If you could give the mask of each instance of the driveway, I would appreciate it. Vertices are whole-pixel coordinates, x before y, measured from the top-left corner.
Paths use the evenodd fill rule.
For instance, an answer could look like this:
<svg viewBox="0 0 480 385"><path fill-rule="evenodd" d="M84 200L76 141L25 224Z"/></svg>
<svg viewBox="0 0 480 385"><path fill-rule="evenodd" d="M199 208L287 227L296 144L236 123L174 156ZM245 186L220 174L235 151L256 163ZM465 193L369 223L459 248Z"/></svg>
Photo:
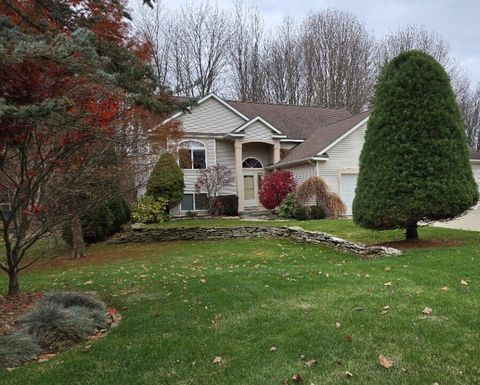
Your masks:
<svg viewBox="0 0 480 385"><path fill-rule="evenodd" d="M455 229L472 230L476 231L480 231L480 207L476 207L478 208L473 209L463 216L447 222L437 222L433 224L433 226L450 228Z"/></svg>

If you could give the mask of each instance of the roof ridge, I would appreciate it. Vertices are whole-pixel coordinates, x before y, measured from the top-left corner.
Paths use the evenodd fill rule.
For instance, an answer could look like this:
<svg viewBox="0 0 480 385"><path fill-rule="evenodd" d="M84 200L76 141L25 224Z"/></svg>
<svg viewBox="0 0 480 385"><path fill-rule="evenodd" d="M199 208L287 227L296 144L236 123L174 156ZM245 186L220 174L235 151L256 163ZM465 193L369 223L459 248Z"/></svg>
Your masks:
<svg viewBox="0 0 480 385"><path fill-rule="evenodd" d="M228 103L234 102L232 103L251 104L264 105L279 106L290 107L299 108L311 108L327 110L338 111L343 111L351 113L349 110L344 107L338 107L316 106L299 105L291 104L282 104L271 102L263 102L245 101L233 100L227 99L223 99Z"/></svg>

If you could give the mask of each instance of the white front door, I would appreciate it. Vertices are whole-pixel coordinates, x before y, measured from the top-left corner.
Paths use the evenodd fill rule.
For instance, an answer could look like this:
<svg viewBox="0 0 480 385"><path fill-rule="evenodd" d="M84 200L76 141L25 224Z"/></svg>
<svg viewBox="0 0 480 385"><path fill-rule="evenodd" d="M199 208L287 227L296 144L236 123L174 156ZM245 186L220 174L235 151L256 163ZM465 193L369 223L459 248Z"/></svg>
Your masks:
<svg viewBox="0 0 480 385"><path fill-rule="evenodd" d="M341 198L347 207L346 215L352 215L352 206L355 195L355 191L357 183L358 174L341 174Z"/></svg>
<svg viewBox="0 0 480 385"><path fill-rule="evenodd" d="M259 204L258 198L259 186L260 177L259 173L253 172L244 172L243 176L244 180L244 207L257 207Z"/></svg>

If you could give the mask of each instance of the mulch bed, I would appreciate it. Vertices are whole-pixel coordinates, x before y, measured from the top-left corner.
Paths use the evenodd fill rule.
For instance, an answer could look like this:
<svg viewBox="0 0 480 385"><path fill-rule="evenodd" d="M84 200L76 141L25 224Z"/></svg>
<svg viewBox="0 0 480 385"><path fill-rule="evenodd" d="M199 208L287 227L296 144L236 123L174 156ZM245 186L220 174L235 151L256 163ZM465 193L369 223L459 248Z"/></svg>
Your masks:
<svg viewBox="0 0 480 385"><path fill-rule="evenodd" d="M404 240L385 242L375 244L375 246L380 246L391 247L402 250L405 249L430 248L449 247L463 245L464 243L463 241L451 239L446 239L424 240L420 239L418 240Z"/></svg>
<svg viewBox="0 0 480 385"><path fill-rule="evenodd" d="M18 319L28 311L36 302L39 298L43 296L43 292L36 292L34 293L22 293L15 296L0 296L0 335L5 335L11 332L15 327L15 320Z"/></svg>

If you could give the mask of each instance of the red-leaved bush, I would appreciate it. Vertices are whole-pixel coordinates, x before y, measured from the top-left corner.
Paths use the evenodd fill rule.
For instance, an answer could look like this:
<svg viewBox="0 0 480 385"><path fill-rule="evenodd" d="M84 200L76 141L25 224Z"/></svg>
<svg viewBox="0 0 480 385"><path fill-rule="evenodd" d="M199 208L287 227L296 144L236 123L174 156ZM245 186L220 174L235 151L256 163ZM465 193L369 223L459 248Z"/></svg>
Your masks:
<svg viewBox="0 0 480 385"><path fill-rule="evenodd" d="M259 194L259 198L262 205L269 210L273 210L280 205L287 195L295 189L295 181L292 173L288 171L275 171L273 173L263 177L261 183Z"/></svg>

